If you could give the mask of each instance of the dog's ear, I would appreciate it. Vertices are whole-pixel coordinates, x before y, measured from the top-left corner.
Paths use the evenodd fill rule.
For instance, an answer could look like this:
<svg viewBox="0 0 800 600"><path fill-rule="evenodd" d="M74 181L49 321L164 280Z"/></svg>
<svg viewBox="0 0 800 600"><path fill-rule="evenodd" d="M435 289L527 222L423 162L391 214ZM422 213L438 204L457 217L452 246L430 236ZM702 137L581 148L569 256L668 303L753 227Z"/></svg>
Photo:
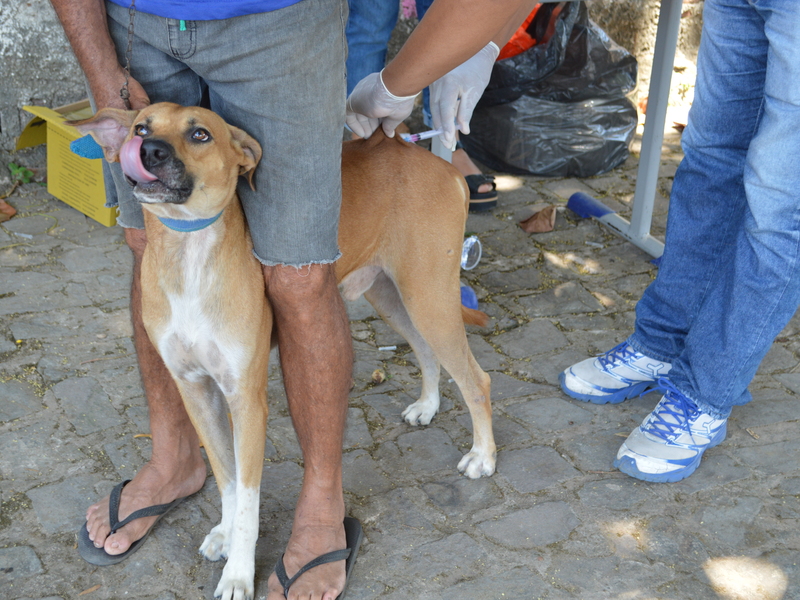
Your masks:
<svg viewBox="0 0 800 600"><path fill-rule="evenodd" d="M262 150L260 144L253 138L241 129L229 125L233 141L241 148L243 157L240 163L240 167L239 174L246 176L251 189L255 190L255 188L253 180L255 169L262 156Z"/></svg>
<svg viewBox="0 0 800 600"><path fill-rule="evenodd" d="M77 121L67 121L67 124L76 127L82 134L91 134L97 143L102 147L105 158L108 162L118 161L119 151L140 111L128 111L111 108L103 108L92 117L88 119Z"/></svg>

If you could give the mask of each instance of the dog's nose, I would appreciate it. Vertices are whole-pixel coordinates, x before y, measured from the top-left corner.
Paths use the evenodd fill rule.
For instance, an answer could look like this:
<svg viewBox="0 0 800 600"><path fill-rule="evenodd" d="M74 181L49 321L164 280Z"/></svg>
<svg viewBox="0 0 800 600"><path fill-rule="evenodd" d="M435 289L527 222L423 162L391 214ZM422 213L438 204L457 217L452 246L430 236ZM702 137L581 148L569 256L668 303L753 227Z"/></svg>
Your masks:
<svg viewBox="0 0 800 600"><path fill-rule="evenodd" d="M172 155L172 147L164 141L151 139L146 139L142 144L140 152L142 162L145 168L150 171L168 161Z"/></svg>

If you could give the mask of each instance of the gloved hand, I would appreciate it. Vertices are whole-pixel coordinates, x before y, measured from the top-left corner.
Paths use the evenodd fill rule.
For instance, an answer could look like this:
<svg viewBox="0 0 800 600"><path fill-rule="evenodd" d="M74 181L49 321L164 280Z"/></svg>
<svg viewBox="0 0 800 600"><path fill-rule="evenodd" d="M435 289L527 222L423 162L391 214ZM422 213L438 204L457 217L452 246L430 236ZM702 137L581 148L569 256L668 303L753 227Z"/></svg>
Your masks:
<svg viewBox="0 0 800 600"><path fill-rule="evenodd" d="M357 135L363 138L368 138L380 125L388 137L393 137L396 127L411 114L416 96L398 97L389 92L382 80L382 73L373 73L361 80L353 90L347 100L346 124Z"/></svg>
<svg viewBox="0 0 800 600"><path fill-rule="evenodd" d="M431 113L434 129L442 129L444 133L439 137L446 148L455 148L456 128L465 134L469 133L469 122L474 109L489 81L494 63L500 51L495 42L490 42L475 55L434 82L431 86Z"/></svg>

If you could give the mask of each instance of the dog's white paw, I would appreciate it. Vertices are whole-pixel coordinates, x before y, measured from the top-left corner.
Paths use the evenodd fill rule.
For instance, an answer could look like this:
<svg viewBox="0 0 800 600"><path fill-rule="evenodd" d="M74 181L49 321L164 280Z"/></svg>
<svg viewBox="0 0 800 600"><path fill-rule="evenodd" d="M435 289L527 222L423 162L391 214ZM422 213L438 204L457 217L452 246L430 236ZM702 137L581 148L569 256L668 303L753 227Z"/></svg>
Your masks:
<svg viewBox="0 0 800 600"><path fill-rule="evenodd" d="M464 455L458 465L458 471L471 479L477 479L483 476L491 476L495 471L496 460L494 456L488 455L484 452L472 449L468 454Z"/></svg>
<svg viewBox="0 0 800 600"><path fill-rule="evenodd" d="M216 561L227 557L229 549L228 537L225 533L221 525L216 525L206 537L200 547L199 551L204 557L212 561Z"/></svg>
<svg viewBox="0 0 800 600"><path fill-rule="evenodd" d="M252 600L254 596L254 570L249 573L236 574L228 573L230 565L226 565L221 578L215 591L214 596L223 600Z"/></svg>
<svg viewBox="0 0 800 600"><path fill-rule="evenodd" d="M410 405L403 411L402 416L406 422L412 425L428 425L438 410L438 406L420 400Z"/></svg>

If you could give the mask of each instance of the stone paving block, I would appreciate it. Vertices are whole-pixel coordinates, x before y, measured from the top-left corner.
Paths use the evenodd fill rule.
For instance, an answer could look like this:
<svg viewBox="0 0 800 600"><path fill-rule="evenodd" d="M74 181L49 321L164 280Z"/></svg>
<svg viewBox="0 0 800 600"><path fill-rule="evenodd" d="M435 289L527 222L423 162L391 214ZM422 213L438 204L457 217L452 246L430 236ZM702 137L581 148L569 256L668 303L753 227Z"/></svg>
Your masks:
<svg viewBox="0 0 800 600"><path fill-rule="evenodd" d="M621 560L614 556L608 557L587 558L580 561L565 561L560 557L556 558L548 571L548 575L556 587L571 592L571 597L592 600L606 598L656 598L704 599L712 600L713 596L703 594L684 596L665 596L659 593L662 585L675 577L674 572L661 562L651 565L637 561Z"/></svg>
<svg viewBox="0 0 800 600"><path fill-rule="evenodd" d="M358 447L367 447L373 445L373 440L367 424L364 419L364 412L360 409L350 407L348 411L345 434L344 445L344 449L350 449Z"/></svg>
<svg viewBox="0 0 800 600"><path fill-rule="evenodd" d="M652 519L644 526L641 537L643 550L649 561L673 563L679 566L680 570L692 571L709 558L708 552L701 541L694 533L681 528L674 518L664 516Z"/></svg>
<svg viewBox="0 0 800 600"><path fill-rule="evenodd" d="M461 476L453 475L434 482L427 483L422 486L423 490L434 505L451 519L461 522L470 520L470 516L479 511L498 505L502 502L502 496L495 483L489 478L483 478L476 480L470 480Z"/></svg>
<svg viewBox="0 0 800 600"><path fill-rule="evenodd" d="M480 572L487 555L485 550L471 538L463 533L456 533L436 541L425 543L415 547L402 550L387 557L386 566L387 575L386 583L390 585L401 585L411 581L435 581L440 585L453 584L475 572Z"/></svg>
<svg viewBox="0 0 800 600"><path fill-rule="evenodd" d="M381 470L378 463L364 450L356 450L352 452L345 452L343 458L343 473L344 489L349 493L359 496L369 496L386 492L392 488L392 482Z"/></svg>
<svg viewBox="0 0 800 600"><path fill-rule="evenodd" d="M568 401L557 398L543 398L515 404L506 405L503 410L508 414L529 426L545 431L558 431L592 421L592 413Z"/></svg>
<svg viewBox="0 0 800 600"><path fill-rule="evenodd" d="M580 525L580 521L566 502L546 502L530 508L514 511L499 519L480 523L477 528L494 542L506 548L519 550L524 549L528 550L544 546L566 539L574 529Z"/></svg>
<svg viewBox="0 0 800 600"><path fill-rule="evenodd" d="M96 248L73 247L60 255L58 260L62 263L67 270L72 273L77 273L98 271L109 268L108 260L104 252L98 252Z"/></svg>
<svg viewBox="0 0 800 600"><path fill-rule="evenodd" d="M280 457L284 459L301 459L302 453L290 417L274 417L270 415L268 420L267 433L268 438L274 445L277 450Z"/></svg>
<svg viewBox="0 0 800 600"><path fill-rule="evenodd" d="M56 384L53 388L53 392L66 416L78 434L82 436L91 434L107 428L122 424L124 421L120 415L112 406L107 395L93 378L85 377L74 377Z"/></svg>
<svg viewBox="0 0 800 600"><path fill-rule="evenodd" d="M581 475L552 448L540 446L533 447L505 452L498 460L498 473L504 477L516 491L523 493L531 493L539 491Z"/></svg>
<svg viewBox="0 0 800 600"><path fill-rule="evenodd" d="M415 473L432 473L444 470L450 470L455 471L456 467L462 456L449 437L442 429L431 426L401 435L397 438L397 444L403 456L402 461L402 468Z"/></svg>
<svg viewBox="0 0 800 600"><path fill-rule="evenodd" d="M507 293L519 290L532 290L537 289L541 285L542 279L539 269L534 267L523 267L511 272L491 271L485 274L480 277L480 283L491 293Z"/></svg>
<svg viewBox="0 0 800 600"><path fill-rule="evenodd" d="M527 358L531 356L546 353L550 353L568 344L567 340L563 333L559 331L551 321L544 319L537 319L511 331L496 336L493 340L505 354L513 358Z"/></svg>
<svg viewBox="0 0 800 600"><path fill-rule="evenodd" d="M353 301L345 300L345 306L348 316L351 321L361 321L367 319L378 319L379 317L377 313L370 303L362 296Z"/></svg>
<svg viewBox="0 0 800 600"><path fill-rule="evenodd" d="M0 422L11 421L36 412L43 409L42 399L38 397L36 391L30 384L20 381L11 380L6 382L0 381L0 398L2 398L0 405Z"/></svg>
<svg viewBox="0 0 800 600"><path fill-rule="evenodd" d="M570 196L577 192L582 192L590 195L594 195L594 190L581 181L580 180L570 178L570 179L553 180L545 183L544 187L559 197L568 200Z"/></svg>
<svg viewBox="0 0 800 600"><path fill-rule="evenodd" d="M491 373L492 383L491 394L493 402L514 398L518 398L541 393L545 391L544 387L538 384L520 380L509 376L503 373Z"/></svg>
<svg viewBox="0 0 800 600"><path fill-rule="evenodd" d="M41 480L44 473L60 473L63 469L63 461L77 461L85 457L73 444L65 441L63 432L59 431L55 420L49 416L14 430L0 433L0 475L8 480L29 481Z"/></svg>
<svg viewBox="0 0 800 600"><path fill-rule="evenodd" d="M45 533L50 534L77 532L78 528L83 525L86 508L98 500L98 496L95 490L95 486L98 482L98 475L79 475L70 477L61 482L48 485L29 490L27 494L33 503L33 508L40 524Z"/></svg>
<svg viewBox="0 0 800 600"><path fill-rule="evenodd" d="M620 446L627 436L629 432L619 436L614 432L605 430L605 435L600 436L576 434L570 438L569 443L564 445L563 451L577 468L585 473L617 473L612 465L618 450Z"/></svg>
<svg viewBox="0 0 800 600"><path fill-rule="evenodd" d="M800 395L800 373L779 373L772 376L796 395Z"/></svg>
<svg viewBox="0 0 800 600"><path fill-rule="evenodd" d="M602 310L602 306L594 296L576 282L566 282L544 292L517 299L520 305L525 311L526 316L531 318L542 317L551 317L565 314L586 313L595 312Z"/></svg>
<svg viewBox="0 0 800 600"><path fill-rule="evenodd" d="M601 508L622 511L628 511L654 499L654 495L647 485L632 478L601 480L588 483L578 490L578 495L583 506L590 508Z"/></svg>
<svg viewBox="0 0 800 600"><path fill-rule="evenodd" d="M0 586L6 587L11 581L22 578L25 578L37 575L43 571L41 562L33 549L28 546L19 546L8 548L0 548Z"/></svg>
<svg viewBox="0 0 800 600"><path fill-rule="evenodd" d="M789 474L797 473L800 463L800 439L771 444L767 443L758 446L738 449L736 453L737 458L744 462L748 466L756 469L763 474L787 473L787 465Z"/></svg>
<svg viewBox="0 0 800 600"><path fill-rule="evenodd" d="M406 394L402 393L386 394L381 393L379 394L367 394L360 399L375 410L386 421L390 423L399 423L403 422L401 414L406 407L415 400Z"/></svg>
<svg viewBox="0 0 800 600"><path fill-rule="evenodd" d="M480 366L484 371L501 370L506 363L506 359L500 354L495 349L483 336L473 334L468 336L468 342L474 357Z"/></svg>
<svg viewBox="0 0 800 600"><path fill-rule="evenodd" d="M262 497L261 505L271 512L278 510L293 510L302 482L302 469L298 464L288 461L272 463L266 464L262 477L261 490ZM220 502L219 494L215 494L214 499L218 506Z"/></svg>
<svg viewBox="0 0 800 600"><path fill-rule="evenodd" d="M700 519L705 531L727 546L732 547L741 546L745 540L748 528L756 519L763 505L760 499L753 497L741 497L730 502L719 502L704 508L701 513Z"/></svg>
<svg viewBox="0 0 800 600"><path fill-rule="evenodd" d="M488 600L535 599L545 597L556 592L543 581L539 574L524 567L518 567L504 572L493 574L462 582L441 592L436 596L432 596L430 600Z"/></svg>

